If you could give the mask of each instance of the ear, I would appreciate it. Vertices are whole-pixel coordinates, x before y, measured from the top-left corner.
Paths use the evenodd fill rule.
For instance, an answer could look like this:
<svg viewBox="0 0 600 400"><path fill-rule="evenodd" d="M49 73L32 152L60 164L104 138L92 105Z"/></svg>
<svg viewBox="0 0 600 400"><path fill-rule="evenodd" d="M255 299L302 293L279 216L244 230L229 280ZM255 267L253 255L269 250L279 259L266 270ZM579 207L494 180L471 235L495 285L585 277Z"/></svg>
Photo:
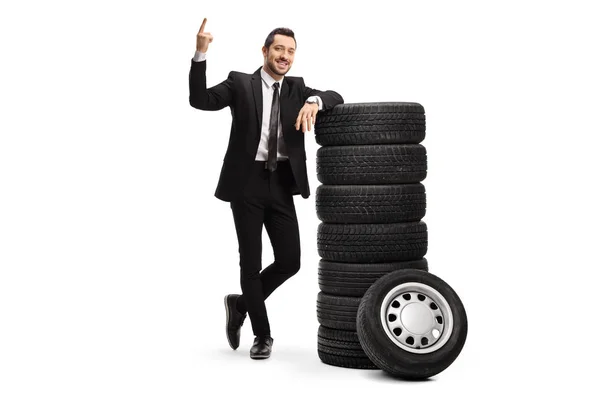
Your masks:
<svg viewBox="0 0 600 400"><path fill-rule="evenodd" d="M268 49L264 46L263 45L262 50L263 57L267 57L268 51Z"/></svg>

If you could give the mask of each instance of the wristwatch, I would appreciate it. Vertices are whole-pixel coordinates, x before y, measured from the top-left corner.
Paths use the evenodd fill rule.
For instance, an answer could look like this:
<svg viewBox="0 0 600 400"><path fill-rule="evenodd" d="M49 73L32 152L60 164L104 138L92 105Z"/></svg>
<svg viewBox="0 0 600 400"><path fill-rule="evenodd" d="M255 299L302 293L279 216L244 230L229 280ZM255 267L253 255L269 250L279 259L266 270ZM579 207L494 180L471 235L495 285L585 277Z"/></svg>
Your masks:
<svg viewBox="0 0 600 400"><path fill-rule="evenodd" d="M311 104L317 104L318 106L318 101L315 99L308 99L307 98L306 103Z"/></svg>

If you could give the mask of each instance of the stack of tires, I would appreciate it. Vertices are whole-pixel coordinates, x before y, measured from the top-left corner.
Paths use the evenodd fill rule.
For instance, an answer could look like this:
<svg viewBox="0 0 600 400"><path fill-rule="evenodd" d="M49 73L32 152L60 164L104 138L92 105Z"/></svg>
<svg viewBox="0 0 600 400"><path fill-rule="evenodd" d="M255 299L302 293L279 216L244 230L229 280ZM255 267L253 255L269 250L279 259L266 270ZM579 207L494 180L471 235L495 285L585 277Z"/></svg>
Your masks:
<svg viewBox="0 0 600 400"><path fill-rule="evenodd" d="M427 261L424 257L427 251L427 225L422 221L426 208L425 188L421 183L427 176L426 149L420 144L425 138L425 116L423 107L416 103L373 103L341 104L319 115L315 127L316 142L321 146L317 152L317 178L322 184L316 190L316 212L321 222L318 227L317 246L319 257L319 292L317 297L318 341L318 356L326 364L347 368L382 369L393 375L408 379L422 379L436 374L452 363L462 348L466 338L467 324L464 309L456 293L439 278L429 273Z"/></svg>

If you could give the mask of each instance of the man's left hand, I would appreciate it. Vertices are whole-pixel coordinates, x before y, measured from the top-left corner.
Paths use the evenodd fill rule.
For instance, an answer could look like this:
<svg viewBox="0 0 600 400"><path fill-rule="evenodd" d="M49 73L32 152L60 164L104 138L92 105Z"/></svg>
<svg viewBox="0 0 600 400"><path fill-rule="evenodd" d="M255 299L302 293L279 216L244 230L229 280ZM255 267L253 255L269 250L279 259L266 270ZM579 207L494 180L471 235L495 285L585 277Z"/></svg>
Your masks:
<svg viewBox="0 0 600 400"><path fill-rule="evenodd" d="M313 125L316 121L316 117L319 110L319 106L315 102L314 104L306 103L300 111L297 118L295 126L296 130L299 130L301 125L304 133L311 130Z"/></svg>

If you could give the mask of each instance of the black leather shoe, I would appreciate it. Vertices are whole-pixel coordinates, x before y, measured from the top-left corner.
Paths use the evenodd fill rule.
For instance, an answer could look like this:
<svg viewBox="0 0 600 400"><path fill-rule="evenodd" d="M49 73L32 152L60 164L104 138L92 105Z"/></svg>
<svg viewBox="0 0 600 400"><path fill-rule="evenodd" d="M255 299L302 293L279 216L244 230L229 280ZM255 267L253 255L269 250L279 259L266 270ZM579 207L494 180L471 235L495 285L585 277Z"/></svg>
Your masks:
<svg viewBox="0 0 600 400"><path fill-rule="evenodd" d="M226 315L226 333L229 344L233 350L239 348L241 328L246 317L247 313L242 314L237 310L236 305L237 300L240 295L230 294L225 296L224 303L225 301Z"/></svg>
<svg viewBox="0 0 600 400"><path fill-rule="evenodd" d="M254 338L254 343L250 351L250 357L253 359L264 359L269 358L271 353L273 342L273 338L269 336L264 336L260 337L258 336Z"/></svg>

